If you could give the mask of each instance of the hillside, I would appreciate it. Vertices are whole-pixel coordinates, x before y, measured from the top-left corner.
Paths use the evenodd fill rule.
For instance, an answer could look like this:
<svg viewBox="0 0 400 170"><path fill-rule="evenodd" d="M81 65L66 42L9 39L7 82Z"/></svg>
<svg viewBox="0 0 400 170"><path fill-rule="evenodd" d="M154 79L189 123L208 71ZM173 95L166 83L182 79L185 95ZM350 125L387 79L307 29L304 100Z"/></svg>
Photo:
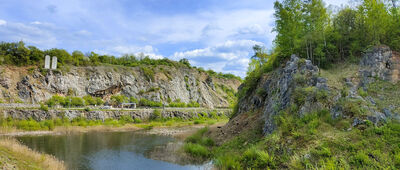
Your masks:
<svg viewBox="0 0 400 170"><path fill-rule="evenodd" d="M226 125L217 129L213 129L196 137L198 141L190 138L188 145L198 145L207 148L213 153L202 157L213 157L218 168L225 169L238 169L247 168L264 169L269 168L276 169L335 169L339 168L350 169L358 168L365 169L394 169L400 167L400 107L399 60L400 56L384 45L369 49L358 64L343 64L337 67L322 71L309 60L302 59L294 55L284 64L268 72L264 72L251 86L245 83L239 89L239 94L242 93L237 106L236 113ZM213 139L217 145L208 145L202 141L209 138ZM186 152L195 153L189 146Z"/></svg>
<svg viewBox="0 0 400 170"><path fill-rule="evenodd" d="M143 65L132 67L114 65L92 66L87 66L83 67L73 66L63 67L60 69L52 71L42 69L35 66L25 66L21 67L9 65L2 65L0 68L0 101L8 103L36 103L43 102L55 95L68 96L75 96L82 97L88 95L100 97L107 101L111 96L119 94L138 99L144 98L151 101L164 102L178 101L188 103L192 101L196 102L205 107L229 107L235 99L234 95L240 83L238 79L213 76L203 71L189 67L181 66L177 67L164 65Z"/></svg>

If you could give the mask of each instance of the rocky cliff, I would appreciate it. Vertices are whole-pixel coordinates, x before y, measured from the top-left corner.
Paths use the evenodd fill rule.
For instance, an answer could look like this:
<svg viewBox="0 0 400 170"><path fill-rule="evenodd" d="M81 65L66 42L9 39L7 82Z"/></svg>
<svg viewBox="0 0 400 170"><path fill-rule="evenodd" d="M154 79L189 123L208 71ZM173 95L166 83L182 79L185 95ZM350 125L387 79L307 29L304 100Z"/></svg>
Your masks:
<svg viewBox="0 0 400 170"><path fill-rule="evenodd" d="M333 68L334 72L328 74L329 71L322 71L308 60L302 59L294 54L285 64L271 72L265 73L258 79L256 86L250 89L243 97L239 99L237 112L227 125L218 130L216 137L224 140L237 134L249 131L249 129L258 129L262 127L264 135L268 135L277 129L276 121L276 116L280 114L297 114L297 116L302 117L307 114L318 112L324 110L329 113L332 119L340 118L349 119L351 122L351 126L345 128L350 128L370 122L377 124L388 121L392 119L400 120L400 101L399 97L400 85L398 82L399 74L399 57L396 52L392 52L388 47L383 46L374 48L365 53L359 65L351 65L341 66L337 69ZM353 70L348 72L345 70Z"/></svg>
<svg viewBox="0 0 400 170"><path fill-rule="evenodd" d="M132 96L138 99L143 98L155 101L165 101L170 98L172 101L179 99L183 102L195 101L205 107L228 107L231 101L235 97L227 91L235 92L240 83L238 79L227 79L209 75L205 72L201 72L195 69L184 67L161 66L130 67L116 66L80 67L65 67L64 69L52 71L42 70L35 67L26 67L0 66L0 101L13 103L17 102L36 103L44 101L56 94L82 96L89 95L101 97L107 100L111 95L120 94L128 96Z"/></svg>

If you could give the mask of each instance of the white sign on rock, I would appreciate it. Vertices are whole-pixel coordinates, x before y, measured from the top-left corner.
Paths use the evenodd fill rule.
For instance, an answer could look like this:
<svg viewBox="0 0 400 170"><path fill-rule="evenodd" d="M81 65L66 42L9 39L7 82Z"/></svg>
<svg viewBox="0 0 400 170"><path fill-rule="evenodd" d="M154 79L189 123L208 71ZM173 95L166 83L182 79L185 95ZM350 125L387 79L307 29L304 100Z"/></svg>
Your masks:
<svg viewBox="0 0 400 170"><path fill-rule="evenodd" d="M50 69L50 57L51 56L47 55L45 57L45 69Z"/></svg>
<svg viewBox="0 0 400 170"><path fill-rule="evenodd" d="M52 61L52 65L51 66L53 67L50 67L54 70L57 69L57 57L53 56Z"/></svg>

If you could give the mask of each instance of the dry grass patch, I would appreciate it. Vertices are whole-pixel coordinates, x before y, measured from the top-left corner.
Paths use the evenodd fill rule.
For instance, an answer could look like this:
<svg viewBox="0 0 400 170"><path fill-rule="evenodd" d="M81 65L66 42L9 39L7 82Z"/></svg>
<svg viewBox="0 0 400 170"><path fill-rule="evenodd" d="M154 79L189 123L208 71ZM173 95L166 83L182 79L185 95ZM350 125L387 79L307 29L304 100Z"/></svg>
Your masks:
<svg viewBox="0 0 400 170"><path fill-rule="evenodd" d="M321 77L327 78L327 84L331 87L337 89L342 89L345 77L346 78L350 78L354 80L355 79L358 77L359 65L348 63L344 63L342 64L336 64L334 68L326 69L321 69L320 76L321 74Z"/></svg>
<svg viewBox="0 0 400 170"><path fill-rule="evenodd" d="M45 169L58 170L62 170L66 169L62 161L57 160L54 156L43 154L32 150L26 146L19 143L16 139L10 138L4 138L0 140L0 168L5 169Z"/></svg>

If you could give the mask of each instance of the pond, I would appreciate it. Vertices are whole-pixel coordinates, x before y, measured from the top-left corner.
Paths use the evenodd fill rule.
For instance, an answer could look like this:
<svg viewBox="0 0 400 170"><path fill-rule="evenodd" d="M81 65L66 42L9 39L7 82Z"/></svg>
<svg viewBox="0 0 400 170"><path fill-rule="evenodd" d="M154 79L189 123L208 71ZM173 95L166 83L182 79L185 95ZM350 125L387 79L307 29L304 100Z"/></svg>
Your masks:
<svg viewBox="0 0 400 170"><path fill-rule="evenodd" d="M210 164L208 163L197 165L193 163L178 164L152 159L149 153L173 143L182 142L172 137L157 135L153 135L137 132L92 132L88 133L80 133L64 135L23 136L17 137L20 142L34 150L53 155L64 162L68 169L75 169L84 170L88 169L101 170L107 170L111 169L115 170L134 169L142 170L145 169L159 170L200 169L209 169ZM161 152L166 157L174 157L175 155L170 152Z"/></svg>

